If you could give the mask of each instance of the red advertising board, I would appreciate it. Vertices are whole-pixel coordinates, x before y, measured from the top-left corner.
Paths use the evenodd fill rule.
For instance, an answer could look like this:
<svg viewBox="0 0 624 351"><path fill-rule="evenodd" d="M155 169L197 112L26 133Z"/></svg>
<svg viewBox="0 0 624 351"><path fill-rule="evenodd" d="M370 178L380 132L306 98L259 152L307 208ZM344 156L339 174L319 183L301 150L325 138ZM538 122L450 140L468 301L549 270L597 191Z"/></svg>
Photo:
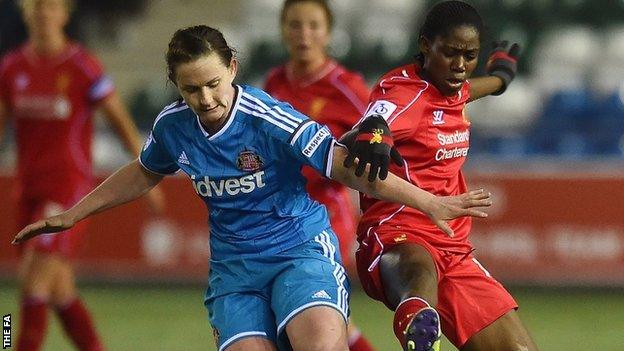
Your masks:
<svg viewBox="0 0 624 351"><path fill-rule="evenodd" d="M495 276L505 282L554 285L624 285L624 177L612 175L568 175L556 174L532 175L489 173L469 175L471 188L484 187L493 193L494 203L488 218L475 220L471 238L477 249L475 255ZM160 218L152 217L143 199L97 215L90 221L88 235L76 258L79 272L85 278L137 281L153 280L206 281L209 256L207 214L203 204L196 196L188 180L180 176L167 178L162 184L167 200L166 215ZM16 231L14 201L6 195L0 203L0 273L6 277L14 277L18 251L9 244ZM7 175L0 178L0 189L8 190L13 188L14 180Z"/></svg>

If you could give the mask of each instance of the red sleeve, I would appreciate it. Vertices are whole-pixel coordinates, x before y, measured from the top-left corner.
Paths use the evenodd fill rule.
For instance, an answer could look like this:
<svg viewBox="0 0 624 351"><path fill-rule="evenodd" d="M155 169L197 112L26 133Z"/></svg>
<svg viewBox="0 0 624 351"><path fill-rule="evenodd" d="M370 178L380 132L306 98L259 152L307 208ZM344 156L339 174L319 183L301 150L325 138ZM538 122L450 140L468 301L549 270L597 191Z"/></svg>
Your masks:
<svg viewBox="0 0 624 351"><path fill-rule="evenodd" d="M413 126L418 124L418 120L414 119L420 117L413 114L409 114L409 123L401 123L405 120L407 112L415 104L420 102L422 97L429 85L425 82L421 80L405 77L398 75L388 74L382 78L374 88L371 94L367 111L364 115L366 117L373 115L381 115L388 123L393 134L396 139L409 136L413 131Z"/></svg>
<svg viewBox="0 0 624 351"><path fill-rule="evenodd" d="M366 83L361 75L356 73L349 72L339 76L338 80L345 86L350 93L350 98L351 102L361 115L365 112L367 103L369 98L370 90L366 84Z"/></svg>
<svg viewBox="0 0 624 351"><path fill-rule="evenodd" d="M114 92L114 86L112 81L109 77L105 75L103 67L99 60L93 55L82 48L78 63L88 82L89 89L88 90L88 98L94 103L102 100Z"/></svg>

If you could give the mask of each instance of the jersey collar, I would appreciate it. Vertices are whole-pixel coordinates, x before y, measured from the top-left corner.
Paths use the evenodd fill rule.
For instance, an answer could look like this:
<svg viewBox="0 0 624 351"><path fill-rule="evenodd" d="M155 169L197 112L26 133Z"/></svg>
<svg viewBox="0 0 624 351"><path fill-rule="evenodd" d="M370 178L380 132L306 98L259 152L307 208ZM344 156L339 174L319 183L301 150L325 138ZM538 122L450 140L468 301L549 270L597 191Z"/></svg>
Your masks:
<svg viewBox="0 0 624 351"><path fill-rule="evenodd" d="M230 126L236 114L240 102L241 90L242 88L238 85L234 85L235 93L233 101L234 101L233 106L229 112L225 123L217 132L212 135L208 132L205 129L201 123L199 116L196 115L197 124L205 137L209 140L213 140L223 134Z"/></svg>

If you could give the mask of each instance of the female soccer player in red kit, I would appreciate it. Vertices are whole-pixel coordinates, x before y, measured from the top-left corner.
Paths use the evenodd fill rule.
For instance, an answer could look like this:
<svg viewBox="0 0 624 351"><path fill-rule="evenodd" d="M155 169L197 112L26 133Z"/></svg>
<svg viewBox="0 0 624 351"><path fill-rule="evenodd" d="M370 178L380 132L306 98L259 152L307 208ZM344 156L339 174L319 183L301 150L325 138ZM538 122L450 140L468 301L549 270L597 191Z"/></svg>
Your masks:
<svg viewBox="0 0 624 351"><path fill-rule="evenodd" d="M73 5L70 0L23 0L21 4L29 35L28 42L3 58L0 65L0 137L8 118L13 119L16 132L18 160L17 168L18 190L18 223L20 227L35 220L52 215L70 207L92 189L93 181L91 166L92 117L95 108L100 108L132 154L140 151L142 144L136 128L114 89L112 82L106 77L98 60L78 44L69 40L63 32ZM90 315L78 294L70 258L85 228L82 224L57 236L43 236L31 242L22 250L19 269L21 302L19 337L16 347L19 351L40 350L47 327L47 307L54 308L67 334L79 350L103 350ZM150 204L157 211L162 205L161 193L151 193Z"/></svg>
<svg viewBox="0 0 624 351"><path fill-rule="evenodd" d="M487 95L502 93L515 75L518 47L515 43L508 52L506 41L497 45L487 64L488 77L467 80L476 67L483 27L482 19L472 6L458 1L447 1L435 5L427 15L419 36L420 53L414 63L399 67L384 75L373 90L365 117L354 131L342 139L350 148L350 155L344 164L349 166L357 156L359 175L367 163L371 164L370 180L379 170L379 178L384 180L388 170L386 166L390 157L399 165L390 165L390 171L438 196L458 194L466 191L466 185L461 168L469 151L470 123L464 111L466 103ZM356 256L360 279L368 295L384 303L395 312L394 331L404 350L439 350L440 329L456 347L463 351L534 351L538 349L515 311L518 306L511 296L472 255L474 249L468 238L471 227L471 218L461 218L448 222L454 236L447 235L432 224L422 212L362 195L361 200L363 215L358 228L359 247Z"/></svg>
<svg viewBox="0 0 624 351"><path fill-rule="evenodd" d="M326 0L286 0L281 11L281 25L282 35L290 56L287 63L272 70L266 81L265 90L277 99L290 103L294 108L320 123L328 126L333 135L339 136L350 130L363 114L368 100L369 90L361 76L347 69L328 56L327 51L333 23L333 15ZM353 255L357 222L356 215L356 208L349 189L342 184L323 177L307 166L302 171L307 180L306 189L313 199L325 205L329 214L332 227L337 235L344 266L353 273ZM350 320L349 327L349 347L351 351L366 351L374 349Z"/></svg>

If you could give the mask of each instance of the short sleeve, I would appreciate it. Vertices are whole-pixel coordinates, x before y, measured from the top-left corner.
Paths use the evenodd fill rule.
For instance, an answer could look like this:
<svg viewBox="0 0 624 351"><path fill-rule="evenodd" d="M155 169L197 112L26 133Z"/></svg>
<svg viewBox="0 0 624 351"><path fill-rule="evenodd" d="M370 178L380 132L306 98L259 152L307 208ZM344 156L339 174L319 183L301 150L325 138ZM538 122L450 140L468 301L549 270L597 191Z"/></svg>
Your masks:
<svg viewBox="0 0 624 351"><path fill-rule="evenodd" d="M417 82L413 80L395 76L383 79L376 85L371 94L368 108L364 115L364 118L374 115L380 115L386 120L395 138L399 139L403 136L408 137L413 131L412 125L417 125L418 121L414 120L415 116L411 114L409 123L395 123L397 119L401 116L415 104L421 102L421 97L429 85L423 81Z"/></svg>
<svg viewBox="0 0 624 351"><path fill-rule="evenodd" d="M292 155L303 163L315 169L320 173L329 178L335 141L328 127L319 124L312 120L308 120L293 134L288 146Z"/></svg>
<svg viewBox="0 0 624 351"><path fill-rule="evenodd" d="M153 173L164 175L170 175L175 173L180 169L175 160L170 155L166 148L162 135L157 141L156 125L149 135L144 145L139 157L139 161L144 168Z"/></svg>
<svg viewBox="0 0 624 351"><path fill-rule="evenodd" d="M86 76L88 83L88 89L87 94L89 101L95 103L102 100L111 94L114 90L114 85L112 80L105 73L101 62L93 55L85 51L81 56L81 68Z"/></svg>

